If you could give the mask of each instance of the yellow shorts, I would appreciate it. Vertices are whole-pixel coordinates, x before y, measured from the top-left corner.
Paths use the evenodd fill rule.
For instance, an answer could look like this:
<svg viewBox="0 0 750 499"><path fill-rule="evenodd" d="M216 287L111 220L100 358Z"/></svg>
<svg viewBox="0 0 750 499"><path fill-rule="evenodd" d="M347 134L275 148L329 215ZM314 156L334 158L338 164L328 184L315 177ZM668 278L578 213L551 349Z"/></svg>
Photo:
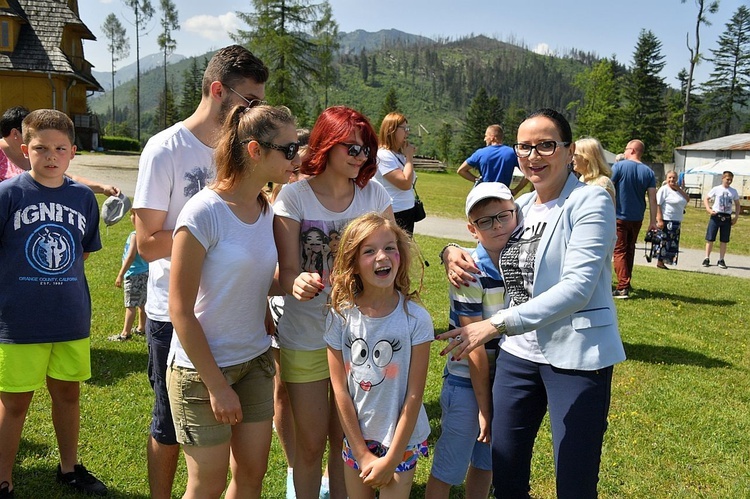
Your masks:
<svg viewBox="0 0 750 499"><path fill-rule="evenodd" d="M51 343L13 344L0 343L0 392L19 393L33 391L45 385L47 377L62 381L78 382L88 380L91 376L90 347L90 337L77 340Z"/></svg>
<svg viewBox="0 0 750 499"><path fill-rule="evenodd" d="M311 351L304 351L281 348L280 353L281 378L283 382L298 383L306 383L318 381L326 379L330 377L327 359L327 348Z"/></svg>

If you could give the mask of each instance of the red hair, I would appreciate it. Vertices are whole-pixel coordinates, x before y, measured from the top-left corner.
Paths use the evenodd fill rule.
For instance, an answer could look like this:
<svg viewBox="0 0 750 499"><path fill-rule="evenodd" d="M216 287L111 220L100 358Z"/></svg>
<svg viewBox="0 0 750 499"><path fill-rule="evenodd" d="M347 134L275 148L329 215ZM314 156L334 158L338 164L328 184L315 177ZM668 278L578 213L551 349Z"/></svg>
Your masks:
<svg viewBox="0 0 750 499"><path fill-rule="evenodd" d="M378 144L377 137L372 126L367 118L356 110L343 106L335 106L324 110L318 118L310 134L307 154L302 164L300 171L307 175L318 175L325 171L328 161L328 153L332 147L347 140L354 130L359 130L364 146L370 147L370 153L353 182L362 189L375 174L377 169L377 152Z"/></svg>

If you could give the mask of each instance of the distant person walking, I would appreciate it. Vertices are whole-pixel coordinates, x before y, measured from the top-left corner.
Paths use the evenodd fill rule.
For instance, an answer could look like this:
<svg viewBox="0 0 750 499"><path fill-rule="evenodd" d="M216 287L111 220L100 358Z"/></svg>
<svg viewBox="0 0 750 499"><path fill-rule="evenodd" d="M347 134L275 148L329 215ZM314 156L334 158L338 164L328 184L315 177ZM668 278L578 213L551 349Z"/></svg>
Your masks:
<svg viewBox="0 0 750 499"><path fill-rule="evenodd" d="M625 299L629 298L631 287L631 279L635 253L635 246L643 220L646 206L645 196L648 196L650 216L649 230L656 229L656 182L654 172L640 160L646 148L641 140L631 140L624 151L625 159L614 164L612 170L612 181L615 186L616 194L617 241L614 250L614 267L618 282L617 286L613 293L614 298Z"/></svg>
<svg viewBox="0 0 750 499"><path fill-rule="evenodd" d="M666 264L677 265L679 250L680 230L685 208L689 200L689 196L680 186L678 182L678 175L675 171L671 171L667 173L665 184L656 193L657 207L657 227L663 232L660 241L652 249L653 254L657 259L657 268L667 269Z"/></svg>
<svg viewBox="0 0 750 499"><path fill-rule="evenodd" d="M704 199L704 205L710 216L706 234L706 257L701 265L706 267L710 266L710 256L717 233L719 233L720 245L718 267L726 269L725 257L727 245L730 239L731 227L737 222L741 208L738 191L730 186L734 176L730 170L722 173L722 184L712 188ZM732 210L734 204L734 216Z"/></svg>
<svg viewBox="0 0 750 499"><path fill-rule="evenodd" d="M464 178L474 183L479 181L486 182L501 182L510 188L512 183L514 170L518 165L518 160L512 148L503 144L504 132L500 125L495 124L489 126L486 130L484 139L486 147L478 149L458 168L457 173ZM528 180L524 176L517 187L511 191L514 196L528 184ZM479 176L475 176L471 171L473 169L479 172Z"/></svg>

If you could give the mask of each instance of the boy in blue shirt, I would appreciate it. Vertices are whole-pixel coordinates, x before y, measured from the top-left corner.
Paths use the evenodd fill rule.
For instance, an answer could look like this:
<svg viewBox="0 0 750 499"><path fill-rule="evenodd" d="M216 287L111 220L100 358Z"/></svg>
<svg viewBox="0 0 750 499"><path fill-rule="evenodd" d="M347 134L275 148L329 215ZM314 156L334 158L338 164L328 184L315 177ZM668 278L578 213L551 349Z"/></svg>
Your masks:
<svg viewBox="0 0 750 499"><path fill-rule="evenodd" d="M31 170L0 184L0 290L0 385L0 498L14 497L12 469L19 446L22 429L34 391L46 384L52 400L52 418L60 453L57 481L75 490L104 496L108 489L78 462L77 453L80 422L80 382L90 378L90 340L91 304L83 263L90 252L101 249L98 227L98 206L92 190L63 176L75 152L73 122L64 114L56 110L43 109L31 112L23 121L23 153L30 160Z"/></svg>
<svg viewBox="0 0 750 499"><path fill-rule="evenodd" d="M124 290L124 304L126 309L123 329L121 333L113 335L107 338L111 341L128 341L132 336L131 329L138 335L145 336L145 330L146 316L144 308L146 303L148 274L149 268L148 264L138 252L135 229L129 234L124 247L121 268L115 280L115 286ZM130 211L130 219L133 226L135 222L134 211ZM138 317L138 326L134 328L136 313Z"/></svg>
<svg viewBox="0 0 750 499"><path fill-rule="evenodd" d="M427 484L425 498L430 499L448 499L451 486L465 482L465 497L488 497L492 478L492 465L490 443L490 429L492 408L491 387L498 340L494 340L475 350L465 359L458 361L448 358L444 372L444 382L440 398L442 431L434 450L433 466ZM479 272L477 281L458 288L449 285L450 308L449 330L488 318L504 307L505 288L498 266L500 254L517 225L516 207L510 190L504 184L497 182L483 182L474 187L467 196L466 209L469 231L478 242L477 248L471 253Z"/></svg>

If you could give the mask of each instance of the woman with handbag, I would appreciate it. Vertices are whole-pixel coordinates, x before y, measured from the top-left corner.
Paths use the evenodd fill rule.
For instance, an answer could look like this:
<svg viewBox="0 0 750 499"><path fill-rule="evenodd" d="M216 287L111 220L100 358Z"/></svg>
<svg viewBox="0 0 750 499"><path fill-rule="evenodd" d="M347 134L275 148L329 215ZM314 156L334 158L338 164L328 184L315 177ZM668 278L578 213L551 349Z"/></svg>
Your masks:
<svg viewBox="0 0 750 499"><path fill-rule="evenodd" d="M424 218L423 206L416 206L414 186L416 179L413 163L413 157L416 151L416 147L408 141L410 128L404 115L396 112L392 112L385 116L379 130L378 168L374 180L383 185L392 199L396 222L410 234L414 234L414 223Z"/></svg>

